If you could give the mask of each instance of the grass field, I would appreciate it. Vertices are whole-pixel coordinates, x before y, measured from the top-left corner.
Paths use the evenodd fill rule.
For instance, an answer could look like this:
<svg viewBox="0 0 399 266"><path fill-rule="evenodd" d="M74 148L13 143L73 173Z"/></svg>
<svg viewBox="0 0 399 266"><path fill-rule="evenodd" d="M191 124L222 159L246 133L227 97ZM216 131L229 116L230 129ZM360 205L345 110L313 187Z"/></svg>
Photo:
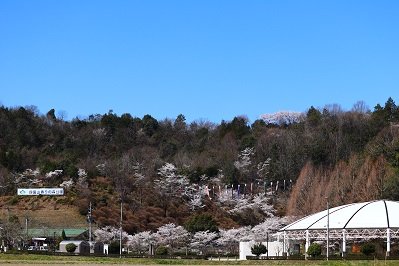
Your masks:
<svg viewBox="0 0 399 266"><path fill-rule="evenodd" d="M16 266L27 265L88 265L92 266L103 265L166 265L172 265L273 265L314 265L337 266L346 265L350 266L367 265L388 265L390 266L399 265L399 261L369 260L371 261L321 261L288 260L270 261L261 260L263 261L247 261L225 260L221 261L199 260L169 259L156 259L116 258L69 256L33 255L34 254L0 254L0 265Z"/></svg>

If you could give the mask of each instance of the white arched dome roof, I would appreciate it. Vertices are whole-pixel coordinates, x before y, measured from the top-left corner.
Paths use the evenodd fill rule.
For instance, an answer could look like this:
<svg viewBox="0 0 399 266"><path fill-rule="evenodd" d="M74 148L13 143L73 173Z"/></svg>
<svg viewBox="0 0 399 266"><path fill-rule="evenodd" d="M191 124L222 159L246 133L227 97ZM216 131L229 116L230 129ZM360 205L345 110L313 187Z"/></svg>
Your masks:
<svg viewBox="0 0 399 266"><path fill-rule="evenodd" d="M376 201L350 204L332 208L329 209L329 229L371 229L394 228L399 228L399 202L384 200L378 200ZM315 230L326 230L327 226L327 210L307 216L284 227L279 231Z"/></svg>

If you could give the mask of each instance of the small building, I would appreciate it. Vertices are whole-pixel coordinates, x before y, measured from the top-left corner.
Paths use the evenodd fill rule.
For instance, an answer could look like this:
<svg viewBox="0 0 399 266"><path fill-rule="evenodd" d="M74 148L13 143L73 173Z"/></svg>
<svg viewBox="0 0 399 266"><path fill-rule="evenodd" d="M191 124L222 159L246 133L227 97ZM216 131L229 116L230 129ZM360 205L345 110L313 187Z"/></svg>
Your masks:
<svg viewBox="0 0 399 266"><path fill-rule="evenodd" d="M71 243L75 244L76 246L76 248L74 252L72 253L79 254L90 254L90 245L87 241L77 240L63 240L65 241L61 241L59 245L59 251L62 252L67 253L66 246Z"/></svg>
<svg viewBox="0 0 399 266"><path fill-rule="evenodd" d="M268 248L268 253L266 254L260 255L263 256L269 256L273 257L282 256L283 247L283 243L279 241L274 241L270 242L261 242L264 246ZM250 241L246 241L244 242L240 242L239 245L239 259L242 260L246 260L248 255L249 256L255 256L251 251L251 247L260 242Z"/></svg>
<svg viewBox="0 0 399 266"><path fill-rule="evenodd" d="M91 242L91 248L90 253L99 254L104 254L104 243L100 242Z"/></svg>

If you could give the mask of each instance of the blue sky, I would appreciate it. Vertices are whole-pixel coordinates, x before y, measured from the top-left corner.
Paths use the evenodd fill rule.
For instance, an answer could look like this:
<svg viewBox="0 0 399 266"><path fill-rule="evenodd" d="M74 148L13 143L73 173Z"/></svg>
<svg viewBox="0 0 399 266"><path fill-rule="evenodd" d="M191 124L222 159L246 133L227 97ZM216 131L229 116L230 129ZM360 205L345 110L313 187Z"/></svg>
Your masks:
<svg viewBox="0 0 399 266"><path fill-rule="evenodd" d="M69 120L77 116L84 118L91 114L103 114L112 109L118 116L126 112L138 117L149 114L158 119L174 118L181 113L190 121L202 119L218 123L222 120L230 120L239 115L246 115L252 123L262 114L285 110L303 112L311 106L322 107L327 104L338 104L348 111L356 101L363 100L372 109L377 103L384 104L390 96L399 104L399 1L338 1L305 1L264 0L236 1L232 0L152 1L117 0L113 1L35 0L1 0L0 5L0 104L9 107L35 105L42 114L53 108L66 113Z"/></svg>

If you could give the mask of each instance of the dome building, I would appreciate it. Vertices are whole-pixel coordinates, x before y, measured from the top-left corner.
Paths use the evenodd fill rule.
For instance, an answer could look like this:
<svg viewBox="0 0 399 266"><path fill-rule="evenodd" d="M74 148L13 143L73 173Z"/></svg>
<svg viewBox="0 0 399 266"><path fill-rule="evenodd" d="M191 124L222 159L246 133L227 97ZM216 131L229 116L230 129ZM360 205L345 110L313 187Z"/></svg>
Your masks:
<svg viewBox="0 0 399 266"><path fill-rule="evenodd" d="M307 251L311 241L326 241L328 247L329 240L338 241L342 241L342 254L344 255L346 251L346 240L358 241L374 239L384 239L386 242L386 254L388 257L391 250L391 239L395 239L399 238L399 202L384 200L377 200L375 201L349 204L328 209L308 216L294 222L286 226L280 230L284 240L284 245L289 240L305 240L305 253Z"/></svg>

